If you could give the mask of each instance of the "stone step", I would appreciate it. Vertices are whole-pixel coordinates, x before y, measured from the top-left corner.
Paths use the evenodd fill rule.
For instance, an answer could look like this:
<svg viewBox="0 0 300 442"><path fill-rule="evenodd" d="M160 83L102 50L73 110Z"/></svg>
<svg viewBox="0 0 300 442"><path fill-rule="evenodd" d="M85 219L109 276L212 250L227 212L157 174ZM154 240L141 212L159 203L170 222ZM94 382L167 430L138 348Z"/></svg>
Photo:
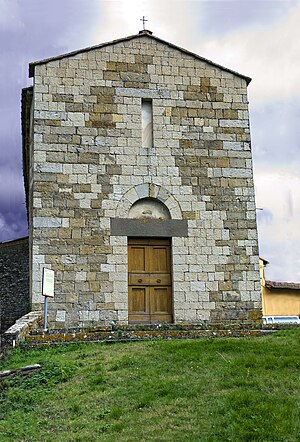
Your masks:
<svg viewBox="0 0 300 442"><path fill-rule="evenodd" d="M112 327L98 327L81 330L77 329L63 330L35 331L27 335L24 342L25 346L40 346L61 343L90 342L120 342L165 339L163 340L175 339L190 339L203 338L226 337L241 337L260 336L274 331L274 329L257 324L234 324L230 326L214 325L190 325L180 326L173 324L165 326L158 325L156 326L134 326Z"/></svg>

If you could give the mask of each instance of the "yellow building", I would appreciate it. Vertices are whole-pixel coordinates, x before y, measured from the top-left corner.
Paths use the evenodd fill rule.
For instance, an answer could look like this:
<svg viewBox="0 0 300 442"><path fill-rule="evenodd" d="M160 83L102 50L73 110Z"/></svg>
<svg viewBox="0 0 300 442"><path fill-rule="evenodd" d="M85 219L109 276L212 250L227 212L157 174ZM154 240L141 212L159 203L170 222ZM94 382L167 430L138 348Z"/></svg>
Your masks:
<svg viewBox="0 0 300 442"><path fill-rule="evenodd" d="M264 269L268 262L267 260L260 258L260 278L261 282L262 304L263 316L300 316L300 283L284 282L276 282L265 280Z"/></svg>

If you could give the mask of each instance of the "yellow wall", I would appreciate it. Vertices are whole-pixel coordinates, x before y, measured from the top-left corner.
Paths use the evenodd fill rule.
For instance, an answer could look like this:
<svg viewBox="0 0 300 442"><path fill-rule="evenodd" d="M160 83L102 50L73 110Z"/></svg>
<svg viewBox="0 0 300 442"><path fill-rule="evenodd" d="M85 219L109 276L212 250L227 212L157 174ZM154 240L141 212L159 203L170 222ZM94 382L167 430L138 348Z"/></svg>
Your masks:
<svg viewBox="0 0 300 442"><path fill-rule="evenodd" d="M262 300L263 316L300 316L300 289L270 289L265 287L264 270L263 262L260 258L260 268L261 286Z"/></svg>
<svg viewBox="0 0 300 442"><path fill-rule="evenodd" d="M300 316L300 290L292 289L269 289L265 287L262 287L262 295L263 315L268 316Z"/></svg>

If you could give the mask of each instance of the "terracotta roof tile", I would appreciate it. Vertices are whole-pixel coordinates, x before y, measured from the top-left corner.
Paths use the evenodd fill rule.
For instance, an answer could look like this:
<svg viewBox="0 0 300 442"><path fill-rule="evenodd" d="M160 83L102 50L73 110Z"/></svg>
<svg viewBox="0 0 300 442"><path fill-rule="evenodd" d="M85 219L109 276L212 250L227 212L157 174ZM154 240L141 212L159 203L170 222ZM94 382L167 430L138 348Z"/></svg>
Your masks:
<svg viewBox="0 0 300 442"><path fill-rule="evenodd" d="M288 282L277 282L265 280L265 287L272 289L289 289L300 290L300 283ZM300 295L300 292L299 293Z"/></svg>

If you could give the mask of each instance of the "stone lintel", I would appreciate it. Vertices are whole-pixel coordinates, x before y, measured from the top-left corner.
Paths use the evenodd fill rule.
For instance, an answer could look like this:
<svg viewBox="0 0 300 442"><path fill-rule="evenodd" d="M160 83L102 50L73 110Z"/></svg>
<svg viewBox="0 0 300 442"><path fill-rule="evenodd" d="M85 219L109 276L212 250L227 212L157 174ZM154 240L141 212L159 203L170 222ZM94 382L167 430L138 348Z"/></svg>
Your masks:
<svg viewBox="0 0 300 442"><path fill-rule="evenodd" d="M137 219L110 218L111 231L111 235L116 236L141 237L188 237L188 225L187 220L181 220Z"/></svg>

